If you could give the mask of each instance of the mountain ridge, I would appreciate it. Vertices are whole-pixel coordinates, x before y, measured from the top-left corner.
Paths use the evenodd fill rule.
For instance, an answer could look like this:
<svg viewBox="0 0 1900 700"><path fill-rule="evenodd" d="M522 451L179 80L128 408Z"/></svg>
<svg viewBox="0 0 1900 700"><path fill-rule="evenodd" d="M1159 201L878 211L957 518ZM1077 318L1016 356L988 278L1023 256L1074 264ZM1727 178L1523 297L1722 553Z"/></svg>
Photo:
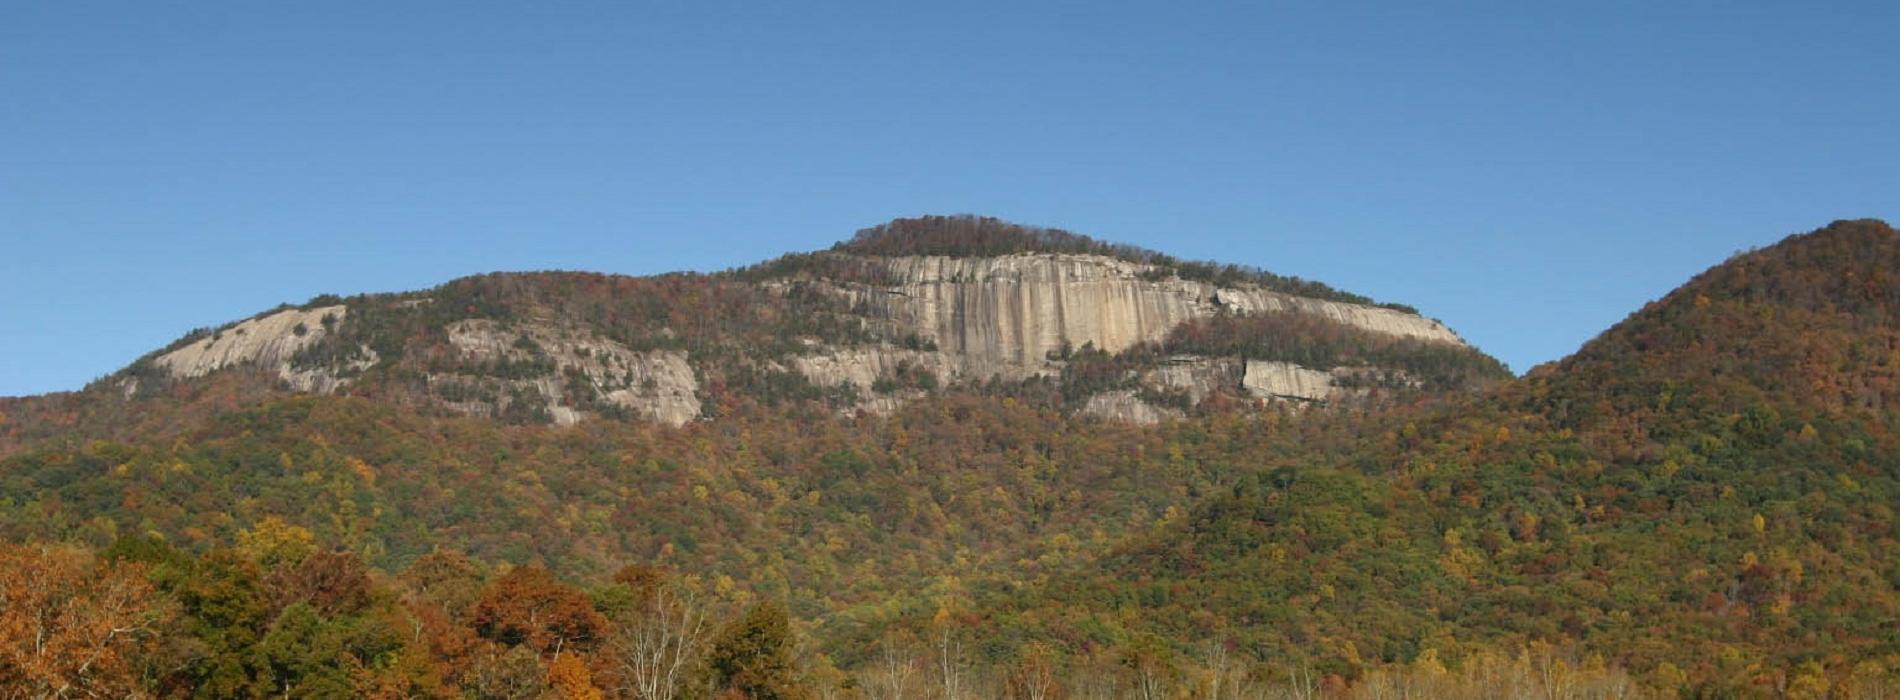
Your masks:
<svg viewBox="0 0 1900 700"><path fill-rule="evenodd" d="M191 333L91 385L83 394L137 399L238 366L260 368L291 392L393 395L412 405L513 421L572 423L594 416L654 420L671 426L718 415L731 401L818 401L842 413L885 412L938 387L967 383L1061 380L1075 351L1146 355L1088 395L1065 396L1072 410L1146 423L1186 414L1212 392L1269 401L1344 403L1502 379L1502 369L1439 322L1315 283L1236 266L1181 262L1167 256L1053 229L1017 226L989 218L958 216L894 220L816 253L798 253L716 273L676 273L639 277L581 272L493 273L463 277L423 291L318 297ZM1183 322L1226 316L1318 316L1317 325L1284 325L1304 332L1336 325L1387 335L1459 348L1485 369L1446 380L1415 377L1416 367L1381 366L1334 351L1327 367L1306 367L1295 357L1258 356L1253 367L1233 356L1160 357L1157 352Z"/></svg>

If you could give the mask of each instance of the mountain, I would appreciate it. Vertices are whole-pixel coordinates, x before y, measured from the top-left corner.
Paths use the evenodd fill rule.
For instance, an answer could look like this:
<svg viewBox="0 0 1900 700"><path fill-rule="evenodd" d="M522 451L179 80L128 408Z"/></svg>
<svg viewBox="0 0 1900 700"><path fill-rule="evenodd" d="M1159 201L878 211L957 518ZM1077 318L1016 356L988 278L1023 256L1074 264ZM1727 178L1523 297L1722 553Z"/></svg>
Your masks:
<svg viewBox="0 0 1900 700"><path fill-rule="evenodd" d="M1245 476L1162 529L1135 537L1056 583L1004 594L991 603L1027 616L1055 610L1098 610L1050 625L1069 645L1151 631L1170 639L1224 638L1258 658L1310 658L1322 671L1391 692L1432 686L1441 658L1496 665L1495 650L1526 650L1547 664L1624 669L1635 676L1582 674L1578 692L1606 693L1631 682L1692 697L1874 693L1900 645L1900 544L1893 529L1900 496L1900 296L1900 234L1878 221L1845 221L1734 257L1646 307L1565 358L1483 397L1417 413L1389 432L1364 434L1346 455Z"/></svg>
<svg viewBox="0 0 1900 700"><path fill-rule="evenodd" d="M212 384L233 384L220 406L295 393L365 396L434 414L483 416L515 423L573 424L597 416L674 425L728 414L745 405L814 402L845 412L884 413L939 386L1054 382L1068 409L1141 422L1184 416L1214 395L1249 400L1349 403L1380 397L1476 388L1508 377L1501 364L1471 348L1441 323L1314 283L1238 267L1196 263L1064 232L965 216L904 219L867 230L825 252L790 255L755 266L711 275L686 273L641 278L585 273L496 274L465 278L422 292L320 298L189 334L91 386L83 408L39 411L17 408L0 453L94 415L105 416L79 432L125 436L142 400L171 399L194 417L220 409L195 409Z"/></svg>
<svg viewBox="0 0 1900 700"><path fill-rule="evenodd" d="M1666 423L1669 415L1726 416L1760 405L1879 422L1888 418L1900 387L1900 360L1893 355L1900 310L1900 245L1889 226L1879 220L1840 221L1815 232L1793 236L1772 247L1743 253L1691 280L1546 371L1533 372L1522 396L1524 403L1572 426L1594 425L1596 407L1584 403L1606 401L1616 414L1634 414L1645 423Z"/></svg>
<svg viewBox="0 0 1900 700"><path fill-rule="evenodd" d="M1311 282L973 217L928 217L881 224L831 248L718 273L637 278L579 273L483 274L419 292L322 298L188 336L75 393L0 401L0 538L0 600L47 580L69 601L115 600L124 616L61 628L152 630L99 643L121 662L87 682L165 696L334 695L634 697L662 686L683 696L1000 697L1630 697L1870 697L1900 680L1900 550L1892 508L1900 501L1900 440L1895 439L1900 240L1880 221L1841 222L1729 260L1626 319L1570 357L1517 379L1435 320ZM659 687L638 644L717 618ZM85 674L24 652L0 657L0 687L65 683Z"/></svg>

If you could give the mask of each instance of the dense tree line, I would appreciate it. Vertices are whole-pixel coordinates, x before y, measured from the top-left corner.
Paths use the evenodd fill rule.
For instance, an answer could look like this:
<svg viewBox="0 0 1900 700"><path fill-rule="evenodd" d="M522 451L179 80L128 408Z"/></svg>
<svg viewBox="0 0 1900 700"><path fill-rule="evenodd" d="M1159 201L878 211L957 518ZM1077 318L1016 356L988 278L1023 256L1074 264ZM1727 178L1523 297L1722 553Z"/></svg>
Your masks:
<svg viewBox="0 0 1900 700"><path fill-rule="evenodd" d="M1018 225L994 218L970 215L936 216L902 218L859 231L852 239L835 245L830 251L855 256L894 257L911 256L990 257L1027 253L1083 254L1110 257L1152 266L1149 276L1155 280L1172 276L1226 286L1252 285L1296 295L1341 302L1372 305L1376 302L1366 297L1342 291L1316 281L1276 274L1249 266L1200 261L1186 261L1140 247L1106 242L1060 229ZM1415 310L1399 304L1385 306L1416 314ZM798 258L802 262L830 265L815 258Z"/></svg>
<svg viewBox="0 0 1900 700"><path fill-rule="evenodd" d="M535 566L489 568L449 549L424 556L393 576L369 568L353 554L316 549L310 531L273 520L241 535L238 544L193 557L154 537L129 537L98 553L54 545L0 545L0 631L0 692L31 697L325 698L808 698L818 677L798 661L801 641L782 606L769 600L742 606L701 594L694 582L648 567L630 567L586 590Z"/></svg>

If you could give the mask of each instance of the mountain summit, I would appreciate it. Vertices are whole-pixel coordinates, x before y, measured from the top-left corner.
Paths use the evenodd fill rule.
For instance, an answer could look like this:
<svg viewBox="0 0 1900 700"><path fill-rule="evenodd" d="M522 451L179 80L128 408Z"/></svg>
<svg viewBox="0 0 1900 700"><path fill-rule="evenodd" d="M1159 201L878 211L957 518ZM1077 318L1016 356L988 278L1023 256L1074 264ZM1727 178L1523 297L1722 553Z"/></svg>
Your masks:
<svg viewBox="0 0 1900 700"><path fill-rule="evenodd" d="M1900 403L1900 233L1880 220L1838 221L1816 231L1789 236L1773 246L1741 253L1699 275L1586 344L1575 355L1531 373L1520 389L1543 409L1570 425L1588 424L1610 415L1648 420L1664 414L1726 416L1767 404L1830 415L1874 416Z"/></svg>

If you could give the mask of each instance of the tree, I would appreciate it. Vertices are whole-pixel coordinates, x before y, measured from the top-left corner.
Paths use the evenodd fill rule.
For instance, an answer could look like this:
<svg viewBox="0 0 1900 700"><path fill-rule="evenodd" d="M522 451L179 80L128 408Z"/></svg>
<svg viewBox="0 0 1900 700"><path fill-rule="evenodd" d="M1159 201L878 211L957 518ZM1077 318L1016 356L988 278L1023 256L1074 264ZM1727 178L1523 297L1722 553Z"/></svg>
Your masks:
<svg viewBox="0 0 1900 700"><path fill-rule="evenodd" d="M311 605L299 601L282 612L255 649L264 662L255 692L288 697L305 697L338 698L351 696L350 672L357 665L350 655L344 632L321 617Z"/></svg>
<svg viewBox="0 0 1900 700"><path fill-rule="evenodd" d="M953 617L947 608L940 608L933 620L936 638L934 645L935 664L942 698L946 700L960 700L967 690L965 680L965 669L967 662L961 637L953 623Z"/></svg>
<svg viewBox="0 0 1900 700"><path fill-rule="evenodd" d="M867 696L874 700L901 700L908 695L911 677L915 672L919 663L911 649L914 644L907 633L888 632L880 641L878 653L872 663L869 680L865 683Z"/></svg>
<svg viewBox="0 0 1900 700"><path fill-rule="evenodd" d="M258 655L253 653L272 618L256 561L232 549L213 549L170 577L162 567L154 572L164 590L178 602L181 612L180 628L188 648L175 668L170 669L160 684L190 689L195 697L230 697L244 695L260 672Z"/></svg>
<svg viewBox="0 0 1900 700"><path fill-rule="evenodd" d="M314 535L307 529L287 522L276 516L265 516L252 528L238 533L237 550L267 569L299 563L315 550Z"/></svg>
<svg viewBox="0 0 1900 700"><path fill-rule="evenodd" d="M482 636L505 645L525 645L541 653L558 655L571 647L591 647L599 641L607 623L594 609L584 592L560 582L548 569L537 567L520 567L509 572L491 584L475 607L474 616L475 627Z"/></svg>
<svg viewBox="0 0 1900 700"><path fill-rule="evenodd" d="M1058 682L1054 654L1046 645L1038 643L1025 646L1005 682L1005 696L1011 700L1060 700L1063 696L1062 687Z"/></svg>
<svg viewBox="0 0 1900 700"><path fill-rule="evenodd" d="M683 591L666 581L663 574L650 567L627 567L615 576L616 581L630 591L631 603L614 616L605 647L605 656L617 672L620 680L618 690L640 700L672 700L677 694L685 673L697 657L705 639L707 629L705 612L691 593Z"/></svg>
<svg viewBox="0 0 1900 700"><path fill-rule="evenodd" d="M422 642L426 652L424 656L436 675L452 684L462 684L470 678L469 673L488 641L481 639L472 625L471 618L484 589L482 573L468 558L458 552L443 550L422 556L400 575L400 579L407 589L401 596L401 603L410 615L411 637Z"/></svg>
<svg viewBox="0 0 1900 700"><path fill-rule="evenodd" d="M813 693L800 682L793 658L794 639L788 614L783 605L769 601L755 604L739 618L728 623L713 641L707 662L714 691L718 697L733 697L751 700L809 700Z"/></svg>
<svg viewBox="0 0 1900 700"><path fill-rule="evenodd" d="M470 664L464 689L475 697L492 700L527 700L540 697L548 687L548 675L533 649L523 646L504 648L491 645Z"/></svg>
<svg viewBox="0 0 1900 700"><path fill-rule="evenodd" d="M1129 673L1134 695L1145 700L1156 700L1165 696L1179 673L1178 656L1174 649L1164 640L1156 635L1143 633L1132 640L1122 651L1120 662Z"/></svg>
<svg viewBox="0 0 1900 700"><path fill-rule="evenodd" d="M483 592L483 573L464 553L452 550L438 550L419 558L400 575L401 580L419 597L432 602L453 620L467 621Z"/></svg>
<svg viewBox="0 0 1900 700"><path fill-rule="evenodd" d="M354 613L369 605L371 586L366 568L358 557L348 552L319 552L308 556L298 563L267 576L264 582L272 592L274 607L282 609L299 602L307 602L325 616Z"/></svg>
<svg viewBox="0 0 1900 700"><path fill-rule="evenodd" d="M549 666L548 678L561 700L602 700L604 694L593 684L591 672L579 654L566 654L555 659Z"/></svg>
<svg viewBox="0 0 1900 700"><path fill-rule="evenodd" d="M139 564L106 567L87 553L44 545L0 545L0 687L8 688L8 695L43 698L133 696L139 693L140 657L151 650L157 631L171 618L171 611L156 600Z"/></svg>

